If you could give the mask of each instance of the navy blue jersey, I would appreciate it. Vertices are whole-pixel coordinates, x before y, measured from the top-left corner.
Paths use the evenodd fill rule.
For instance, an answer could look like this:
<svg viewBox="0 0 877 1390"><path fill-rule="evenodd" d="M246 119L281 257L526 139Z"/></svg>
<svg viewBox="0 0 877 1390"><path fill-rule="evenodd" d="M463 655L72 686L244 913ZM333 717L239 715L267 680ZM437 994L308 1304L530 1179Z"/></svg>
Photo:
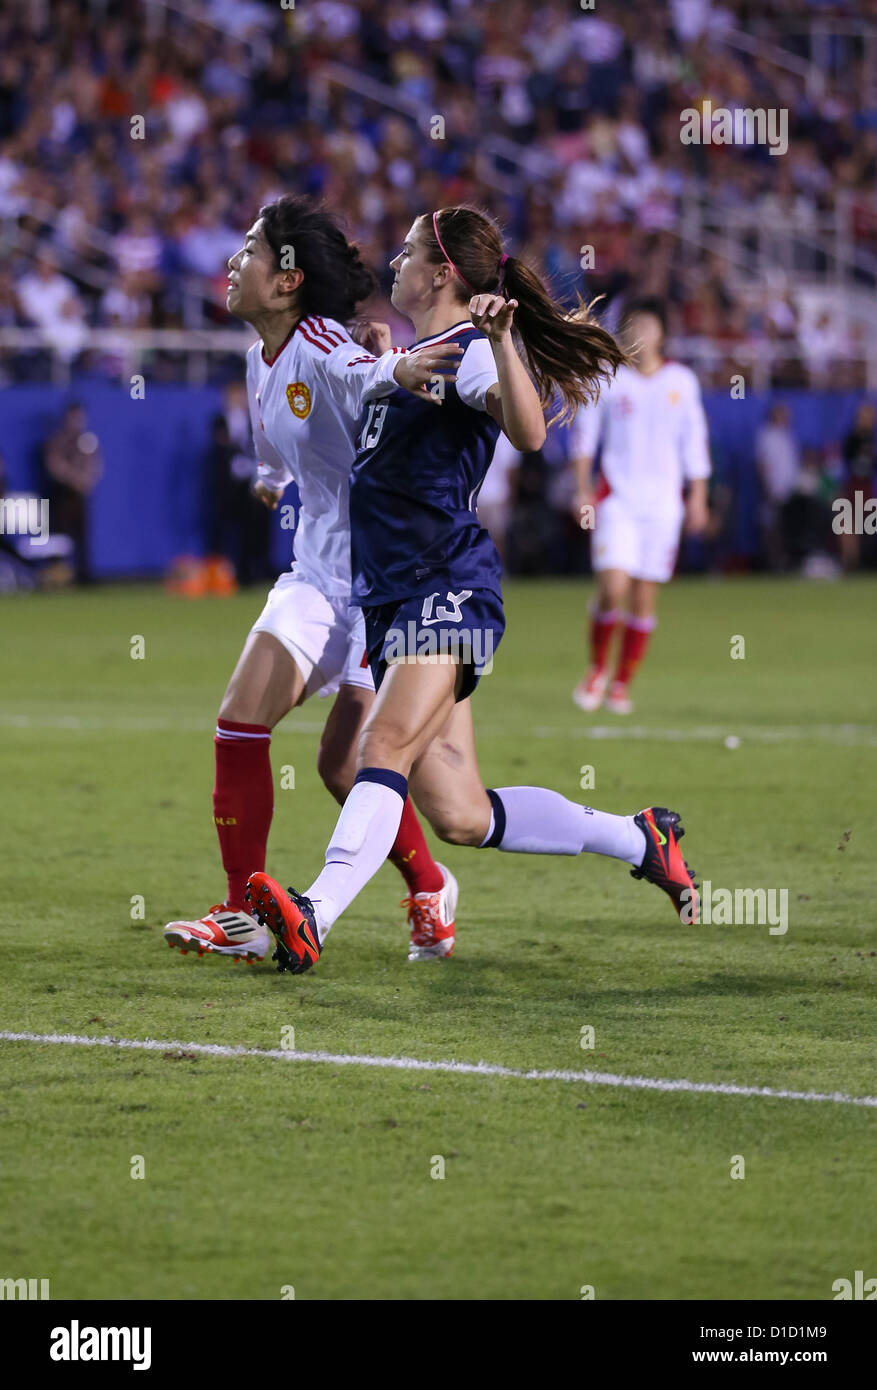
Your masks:
<svg viewBox="0 0 877 1390"><path fill-rule="evenodd" d="M364 608L442 590L488 590L500 594L501 565L496 548L475 514L477 495L491 461L500 428L484 408L485 394L497 376L490 342L468 320L411 346L411 352L441 343L457 343L465 349L455 383L445 382L446 396L440 407L420 400L401 387L364 407L350 483L350 517L353 585L352 602Z"/></svg>

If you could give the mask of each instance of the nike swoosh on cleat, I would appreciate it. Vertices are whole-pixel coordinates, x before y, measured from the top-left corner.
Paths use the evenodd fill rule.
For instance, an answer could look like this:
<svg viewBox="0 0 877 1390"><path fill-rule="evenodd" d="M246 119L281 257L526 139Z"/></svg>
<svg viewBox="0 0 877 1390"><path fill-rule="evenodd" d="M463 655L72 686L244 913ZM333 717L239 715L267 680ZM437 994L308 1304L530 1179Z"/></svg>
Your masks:
<svg viewBox="0 0 877 1390"><path fill-rule="evenodd" d="M319 955L319 947L314 943L312 934L309 926L306 922L302 922L299 926L298 933L300 937L310 948L316 955Z"/></svg>

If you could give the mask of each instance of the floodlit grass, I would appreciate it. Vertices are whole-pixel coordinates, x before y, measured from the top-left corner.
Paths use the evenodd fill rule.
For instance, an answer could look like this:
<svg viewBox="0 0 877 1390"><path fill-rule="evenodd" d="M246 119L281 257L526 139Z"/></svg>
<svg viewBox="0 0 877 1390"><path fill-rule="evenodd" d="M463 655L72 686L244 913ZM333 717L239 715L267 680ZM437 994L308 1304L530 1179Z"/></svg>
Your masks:
<svg viewBox="0 0 877 1390"><path fill-rule="evenodd" d="M219 697L262 595L187 604L148 587L3 600L0 716L3 756L2 1029L278 1048L290 1024L299 1050L441 1059L875 1095L875 828L877 587L864 579L830 586L747 580L670 586L630 719L581 715L569 698L582 666L587 584L508 585L508 633L473 702L486 784L540 783L613 812L666 803L684 814L686 857L714 887L787 889L789 932L773 936L766 925L682 927L664 896L612 860L519 856L438 846L461 883L457 953L448 963L408 964L399 875L385 866L335 927L317 969L302 978L167 951L160 928L172 915L197 915L224 895L211 817L212 728ZM599 1298L830 1298L833 1279L874 1271L875 1213L868 1199L877 1111L789 1100L623 1090L580 1083L387 1071L352 1066L0 1042L1 1277L50 1277L52 1298L278 1299L289 1284L298 1298L577 1299L587 1283ZM287 720L273 740L278 802L267 867L301 888L314 877L337 812L313 766L326 703L315 700ZM296 790L281 790L279 768L294 765ZM745 637L745 660L730 659L733 637ZM145 659L130 659L133 636L145 638ZM734 1155L745 1158L745 1180L730 1178ZM594 1049L581 1049L582 1025L595 1029ZM582 768L594 768L594 789L581 790ZM145 1178L130 1177L135 1156L143 1157Z"/></svg>

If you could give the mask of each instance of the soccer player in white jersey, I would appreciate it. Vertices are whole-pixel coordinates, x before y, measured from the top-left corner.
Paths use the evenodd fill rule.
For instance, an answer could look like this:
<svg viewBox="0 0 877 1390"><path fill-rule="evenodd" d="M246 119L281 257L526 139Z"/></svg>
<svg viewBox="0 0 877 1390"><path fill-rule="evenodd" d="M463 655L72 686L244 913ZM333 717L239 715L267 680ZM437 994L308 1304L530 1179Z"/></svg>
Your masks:
<svg viewBox="0 0 877 1390"><path fill-rule="evenodd" d="M586 711L595 711L604 701L611 712L628 715L633 708L628 689L655 627L658 587L672 578L681 533L701 534L707 524L707 482L710 472L707 425L698 382L689 367L664 359L665 316L662 302L650 299L630 304L620 333L630 359L603 390L597 403L579 411L572 426L571 452L576 475L575 514L584 521L593 514L592 561L598 584L590 616L590 667L573 693L574 702ZM610 683L610 645L617 626L623 630L616 667ZM598 447L602 447L599 477L592 481L592 467Z"/></svg>
<svg viewBox="0 0 877 1390"><path fill-rule="evenodd" d="M459 350L440 346L424 357L391 348L378 358L356 343L343 325L375 287L374 278L328 212L292 195L263 208L229 265L228 307L234 315L252 324L261 337L247 354L247 385L258 465L257 495L273 510L294 477L301 501L292 568L278 580L248 637L221 704L215 738L214 817L227 884L226 898L200 918L170 922L163 933L171 947L253 961L263 959L272 943L269 934L244 907L247 876L263 868L273 810L273 780L269 753L272 728L290 711L315 693L338 692L321 740L317 766L328 789L342 804L354 782L357 739L374 700L374 681L365 657L366 640L361 610L350 606L349 474L354 455L353 434L365 401L400 386L415 391L454 371ZM389 856L406 880L411 960L448 956L453 948L457 887L452 875L432 858L410 800Z"/></svg>

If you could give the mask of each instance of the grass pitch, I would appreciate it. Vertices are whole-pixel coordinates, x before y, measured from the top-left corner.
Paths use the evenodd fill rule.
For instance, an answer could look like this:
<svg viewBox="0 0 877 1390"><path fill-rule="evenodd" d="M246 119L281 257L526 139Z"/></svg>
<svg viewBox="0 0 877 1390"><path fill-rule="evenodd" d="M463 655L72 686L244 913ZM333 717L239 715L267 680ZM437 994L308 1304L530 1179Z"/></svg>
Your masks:
<svg viewBox="0 0 877 1390"><path fill-rule="evenodd" d="M319 967L304 978L168 952L160 928L172 915L199 913L224 893L210 811L213 715L261 594L187 605L149 587L10 599L1 604L0 735L3 744L2 1029L278 1048L292 1025L298 1050L462 1061L874 1096L874 954L877 586L865 579L822 587L782 581L677 582L664 593L653 649L634 688L638 708L629 720L579 714L569 697L582 665L587 585L551 582L507 586L508 633L473 702L485 784L541 783L610 811L632 811L655 801L683 812L686 856L715 887L788 890L788 932L771 935L766 924L682 927L663 895L610 860L523 857L438 846L461 883L457 953L448 963L408 964L399 875L385 866L334 929ZM569 1082L398 1071L293 1061L6 1042L0 1043L0 1277L50 1278L52 1298L275 1299L344 1299L577 1299L591 1285L597 1298L831 1298L834 1279L877 1275L877 1214L870 1198L877 1110L842 1104L697 1093L656 1093ZM313 768L325 703L312 700L274 735L277 805L268 869L301 888L315 875L337 811ZM281 767L294 767L295 789L281 789ZM594 1028L594 1048L581 1048L583 1026Z"/></svg>

